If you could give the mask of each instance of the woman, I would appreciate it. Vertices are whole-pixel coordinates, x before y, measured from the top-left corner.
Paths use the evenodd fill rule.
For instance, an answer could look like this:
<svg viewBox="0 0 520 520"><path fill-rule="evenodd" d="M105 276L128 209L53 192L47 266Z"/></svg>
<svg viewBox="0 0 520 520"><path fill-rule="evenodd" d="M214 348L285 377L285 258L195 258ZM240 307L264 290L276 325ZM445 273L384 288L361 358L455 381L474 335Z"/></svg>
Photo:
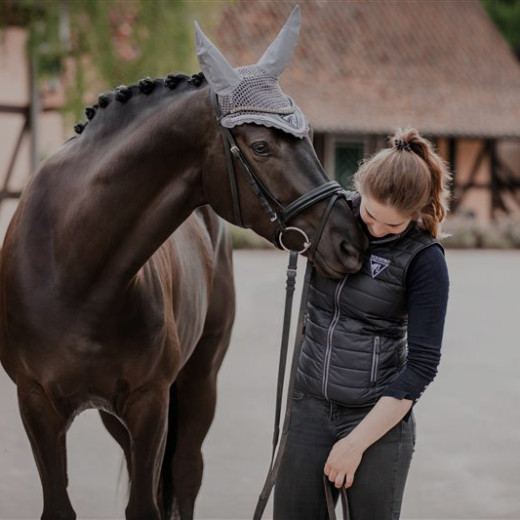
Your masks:
<svg viewBox="0 0 520 520"><path fill-rule="evenodd" d="M310 285L302 348L297 374L290 431L285 456L277 478L274 502L274 520L314 520L327 518L324 477L329 480L336 501L339 488L346 487L351 520L394 520L399 518L406 479L415 443L415 421L411 408L437 373L448 297L449 281L442 247L437 240L447 211L449 172L430 144L413 129L397 132L390 145L362 164L354 179L357 192L349 192L350 203L369 240L368 255L360 271L339 281L321 277L314 272Z"/></svg>

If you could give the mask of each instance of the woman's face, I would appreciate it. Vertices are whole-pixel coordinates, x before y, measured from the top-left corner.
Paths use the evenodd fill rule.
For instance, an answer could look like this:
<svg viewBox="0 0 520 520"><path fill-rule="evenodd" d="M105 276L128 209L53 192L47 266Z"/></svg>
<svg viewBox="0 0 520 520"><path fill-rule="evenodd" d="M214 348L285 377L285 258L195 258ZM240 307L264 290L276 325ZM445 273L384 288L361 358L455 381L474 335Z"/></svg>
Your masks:
<svg viewBox="0 0 520 520"><path fill-rule="evenodd" d="M411 221L410 217L403 215L390 205L383 204L372 198L363 194L360 209L360 216L368 228L371 235L375 237L382 237L389 234L397 234L403 232L408 226Z"/></svg>

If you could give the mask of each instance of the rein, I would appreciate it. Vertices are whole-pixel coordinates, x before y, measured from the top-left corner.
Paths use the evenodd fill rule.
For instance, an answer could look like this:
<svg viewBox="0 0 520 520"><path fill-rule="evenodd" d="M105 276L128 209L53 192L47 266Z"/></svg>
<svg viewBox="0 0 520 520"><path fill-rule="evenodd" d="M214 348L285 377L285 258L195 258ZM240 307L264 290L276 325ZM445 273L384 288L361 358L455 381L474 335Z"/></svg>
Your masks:
<svg viewBox="0 0 520 520"><path fill-rule="evenodd" d="M229 129L220 124L221 112L216 93L211 90L211 99L223 140L232 197L235 223L242 227L246 227L243 221L233 158L238 162L245 177L270 219L277 227L275 242L278 247L289 252L289 262L287 270L286 297L280 353L275 418L270 467L254 513L253 520L260 520L265 509L282 461L287 442L292 409L292 397L294 389L296 372L301 349L304 321L309 287L312 274L312 261L323 232L334 205L340 197L345 197L345 190L337 181L328 181L304 194L285 207L272 194L250 167ZM284 383L291 322L291 314L296 280L298 255L308 251L307 262L298 319L297 328L287 392L285 414L280 438L280 423ZM286 225L295 217L315 204L329 198L327 206L322 216L316 235L312 241L301 228ZM283 242L283 234L289 231L300 233L304 240L302 250L290 250ZM324 477L325 491L330 520L336 520L330 487ZM348 520L348 510L344 488L341 495L344 508L344 519Z"/></svg>

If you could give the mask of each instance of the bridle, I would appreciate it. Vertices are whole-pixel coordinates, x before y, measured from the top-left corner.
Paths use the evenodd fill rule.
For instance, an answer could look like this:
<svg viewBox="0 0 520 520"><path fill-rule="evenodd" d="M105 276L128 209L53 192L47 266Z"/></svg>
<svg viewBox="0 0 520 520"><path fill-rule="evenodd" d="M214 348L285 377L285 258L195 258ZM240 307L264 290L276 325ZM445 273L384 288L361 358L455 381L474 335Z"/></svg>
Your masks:
<svg viewBox="0 0 520 520"><path fill-rule="evenodd" d="M238 162L244 175L264 210L268 214L270 221L276 225L276 232L273 242L280 248L290 252L287 273L286 298L284 316L278 378L272 458L266 479L255 509L253 520L260 520L272 490L285 451L292 410L292 394L294 389L296 369L301 347L304 317L312 270L312 261L330 213L338 198L343 197L350 207L344 188L337 181L328 181L302 195L285 207L273 195L251 168L237 144L230 130L221 124L221 112L216 93L211 90L211 97L219 128L223 139L233 205L234 222L241 227L246 227L242 218L237 182L233 159ZM308 251L307 266L303 286L292 361L290 370L284 419L280 438L280 424L284 383L291 321L292 306L297 267L297 256ZM301 228L287 225L291 220L315 204L326 199L329 200L314 237L309 237ZM289 249L283 242L283 235L289 231L301 234L304 242L300 250ZM328 483L324 478L325 491L330 520L335 520L334 506ZM344 509L344 518L348 520L348 503L343 489L342 500Z"/></svg>
<svg viewBox="0 0 520 520"><path fill-rule="evenodd" d="M268 215L271 222L276 225L276 232L273 241L278 248L290 251L283 241L284 234L288 232L297 232L303 237L303 247L297 252L302 254L310 250L308 257L312 259L333 206L339 197L345 197L345 190L337 181L328 181L317 187L312 189L284 207L270 191L249 165L237 144L230 129L223 126L220 121L222 116L216 92L211 91L211 97L218 124L224 143L225 153L233 204L233 211L235 223L241 227L246 227L243 221L237 182L233 159L238 162L245 177L264 210ZM309 237L305 231L300 228L288 225L295 217L317 203L329 198L329 203L324 213L315 237Z"/></svg>

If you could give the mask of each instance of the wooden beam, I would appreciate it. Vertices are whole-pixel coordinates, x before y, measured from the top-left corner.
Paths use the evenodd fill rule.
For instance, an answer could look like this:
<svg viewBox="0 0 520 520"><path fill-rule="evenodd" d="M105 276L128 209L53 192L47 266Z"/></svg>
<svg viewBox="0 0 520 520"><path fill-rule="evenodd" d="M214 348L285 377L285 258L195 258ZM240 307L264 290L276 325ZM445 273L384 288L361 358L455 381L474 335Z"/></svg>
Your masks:
<svg viewBox="0 0 520 520"><path fill-rule="evenodd" d="M20 191L13 191L1 190L0 193L0 202L1 202L5 199L16 199L20 198L22 192Z"/></svg>
<svg viewBox="0 0 520 520"><path fill-rule="evenodd" d="M29 121L27 117L26 117L22 128L19 135L11 157L7 171L4 178L4 182L3 191L6 191L8 188L8 184L12 175L18 154L25 134L29 127Z"/></svg>
<svg viewBox="0 0 520 520"><path fill-rule="evenodd" d="M485 140L474 162L467 182L457 190L456 198L453 199L452 207L452 211L456 211L456 210L462 202L467 191L475 185L475 179L477 175L482 162L486 154L489 152L488 147L488 140Z"/></svg>
<svg viewBox="0 0 520 520"><path fill-rule="evenodd" d="M448 138L448 166L452 174L452 179L449 188L453 201L456 194L456 178L457 156L457 140L454 138Z"/></svg>
<svg viewBox="0 0 520 520"><path fill-rule="evenodd" d="M492 221L496 219L497 210L501 210L508 214L507 207L502 199L501 188L501 184L498 174L498 169L499 167L497 153L497 143L495 139L487 141L490 157L490 176L491 198L491 204L490 213Z"/></svg>
<svg viewBox="0 0 520 520"><path fill-rule="evenodd" d="M20 106L8 105L0 104L0 114L5 113L27 115L30 111L30 105L24 106ZM58 106L45 106L40 108L42 112L59 112L62 108Z"/></svg>
<svg viewBox="0 0 520 520"><path fill-rule="evenodd" d="M27 115L29 112L30 107L28 106L20 106L6 105L0 104L0 113L19 114L23 115Z"/></svg>
<svg viewBox="0 0 520 520"><path fill-rule="evenodd" d="M39 122L40 108L40 104L39 87L37 73L38 53L35 51L30 53L28 66L29 70L29 85L30 107L29 119L30 131L30 162L31 172L36 171L39 161L40 146L38 120Z"/></svg>
<svg viewBox="0 0 520 520"><path fill-rule="evenodd" d="M508 177L508 182L516 183L520 183L520 173L516 174L511 169L504 161L497 157L498 166L498 170L505 173L506 177Z"/></svg>

